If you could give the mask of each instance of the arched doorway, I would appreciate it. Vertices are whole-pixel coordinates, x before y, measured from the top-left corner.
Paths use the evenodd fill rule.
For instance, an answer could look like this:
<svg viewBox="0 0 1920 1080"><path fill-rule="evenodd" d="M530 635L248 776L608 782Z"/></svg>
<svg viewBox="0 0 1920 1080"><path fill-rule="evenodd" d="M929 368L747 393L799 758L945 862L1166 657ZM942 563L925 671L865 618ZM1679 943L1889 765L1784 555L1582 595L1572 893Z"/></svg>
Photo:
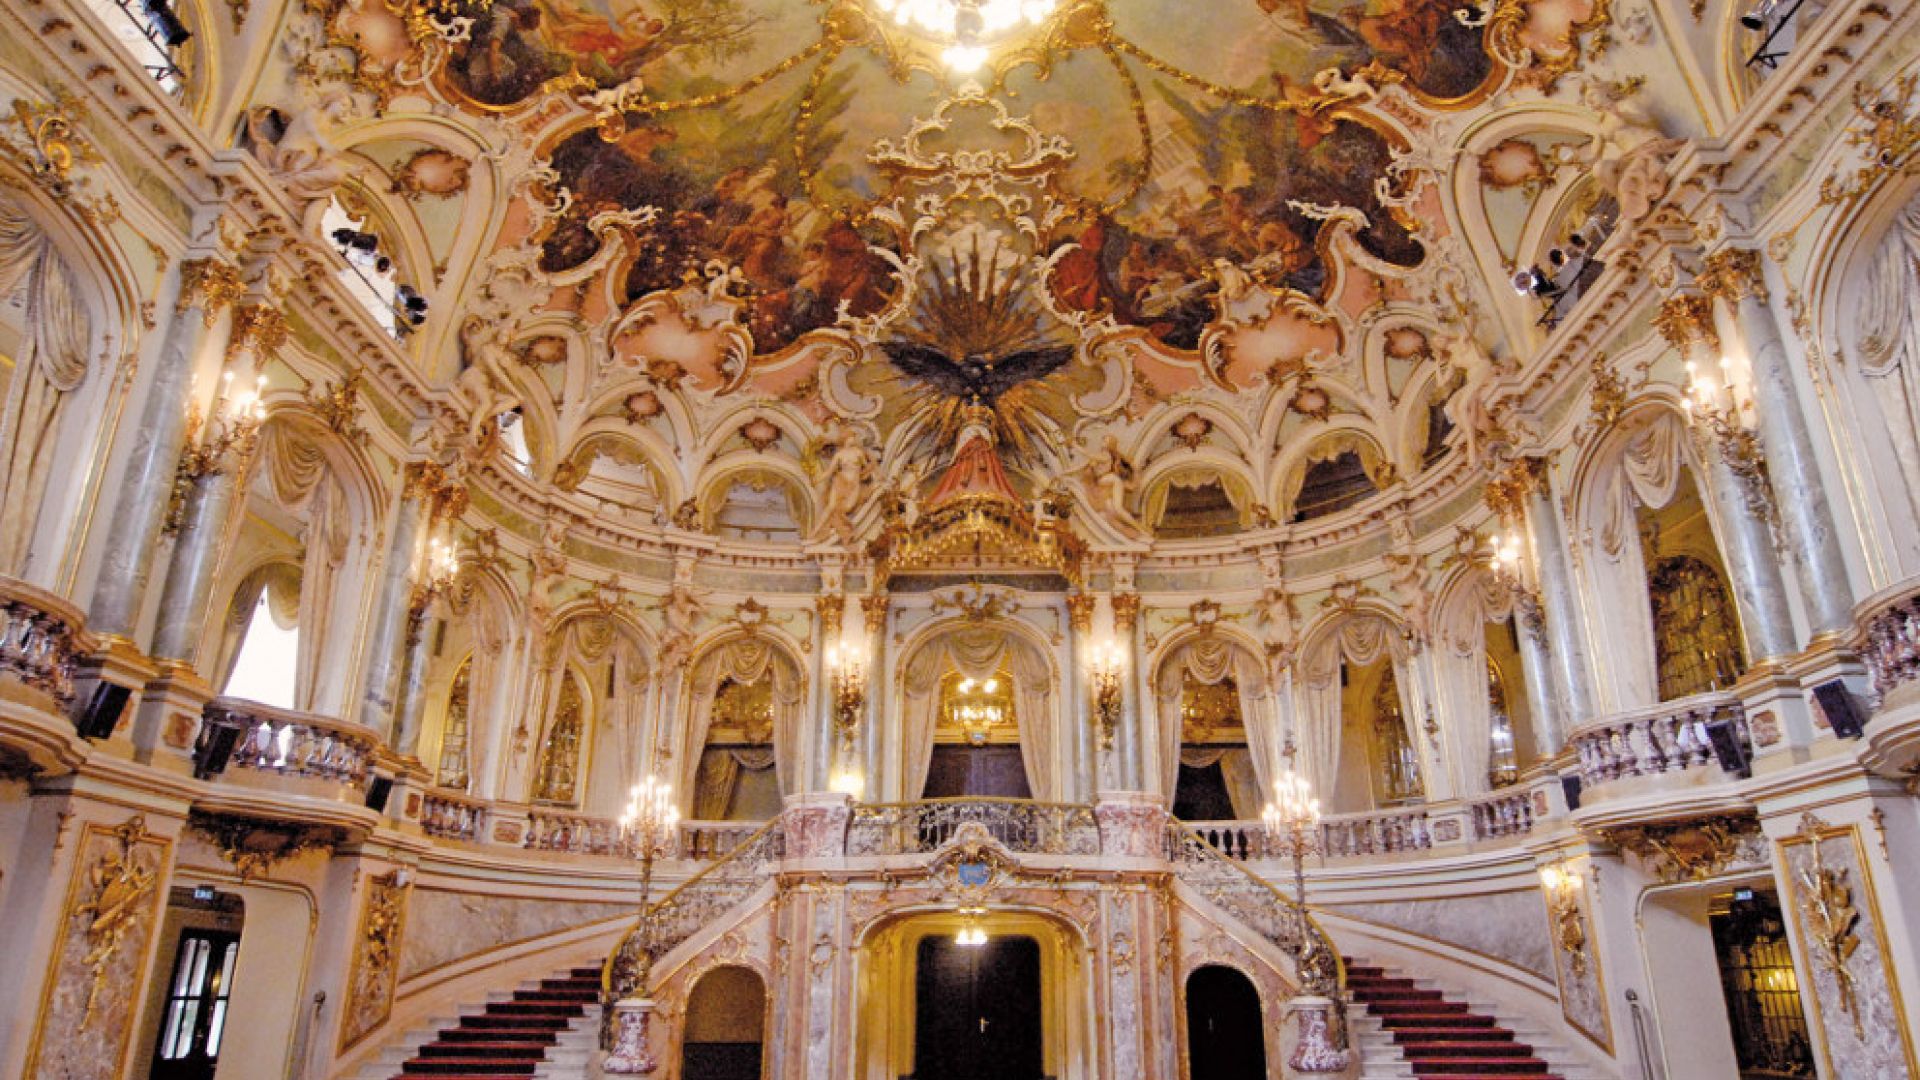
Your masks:
<svg viewBox="0 0 1920 1080"><path fill-rule="evenodd" d="M1247 977L1236 969L1218 965L1198 967L1188 978L1186 990L1186 1013L1189 1080L1266 1080L1265 1026L1258 991Z"/></svg>
<svg viewBox="0 0 1920 1080"><path fill-rule="evenodd" d="M918 910L876 920L860 941L858 963L855 1080L973 1080L978 1077L1013 1080L1094 1080L1096 998L1087 943L1077 927L1043 912L994 910L984 915ZM981 944L960 945L963 930Z"/></svg>
<svg viewBox="0 0 1920 1080"><path fill-rule="evenodd" d="M981 942L969 942L958 936L930 935L921 939L917 947L914 1080L970 1080L990 1076L1002 1080L1041 1080L1043 1064L1041 979L1040 943L1028 935L994 935Z"/></svg>
<svg viewBox="0 0 1920 1080"><path fill-rule="evenodd" d="M991 620L953 623L936 629L908 650L898 670L898 709L901 720L895 741L897 772L883 779L883 789L896 801L955 796L996 796L1058 801L1066 787L1062 730L1057 711L1057 671L1043 643L1018 624Z"/></svg>
<svg viewBox="0 0 1920 1080"><path fill-rule="evenodd" d="M762 1075L766 1000L765 986L758 972L739 966L722 966L707 972L696 982L688 1000L682 1050L681 1077L685 1080L759 1080Z"/></svg>

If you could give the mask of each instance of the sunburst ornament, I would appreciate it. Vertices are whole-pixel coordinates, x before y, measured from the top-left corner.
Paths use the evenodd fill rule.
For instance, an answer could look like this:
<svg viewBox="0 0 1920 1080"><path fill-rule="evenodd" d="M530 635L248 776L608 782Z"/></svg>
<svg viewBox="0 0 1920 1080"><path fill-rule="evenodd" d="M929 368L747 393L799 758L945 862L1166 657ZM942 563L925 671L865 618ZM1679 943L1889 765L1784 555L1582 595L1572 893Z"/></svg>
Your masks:
<svg viewBox="0 0 1920 1080"><path fill-rule="evenodd" d="M942 46L941 59L955 74L971 74L986 64L993 46L1044 24L1056 8L1056 0L869 0L870 5L903 29L928 38Z"/></svg>

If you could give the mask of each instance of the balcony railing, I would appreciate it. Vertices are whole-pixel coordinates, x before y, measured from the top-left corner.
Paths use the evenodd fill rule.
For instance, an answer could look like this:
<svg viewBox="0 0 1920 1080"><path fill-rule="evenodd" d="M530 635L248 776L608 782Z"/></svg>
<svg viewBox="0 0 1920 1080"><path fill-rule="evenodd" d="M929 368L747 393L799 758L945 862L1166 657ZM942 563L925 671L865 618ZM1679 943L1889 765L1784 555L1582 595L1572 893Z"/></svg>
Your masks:
<svg viewBox="0 0 1920 1080"><path fill-rule="evenodd" d="M848 855L898 855L931 852L948 842L963 825L978 825L1012 852L1096 856L1100 851L1099 826L1091 806L1076 804L1056 804L1008 799L971 798L967 799L940 799L911 803L854 805L848 832L847 851Z"/></svg>
<svg viewBox="0 0 1920 1080"><path fill-rule="evenodd" d="M630 851L616 820L548 807L536 807L530 811L523 847L527 849L590 855L629 855Z"/></svg>
<svg viewBox="0 0 1920 1080"><path fill-rule="evenodd" d="M696 861L711 861L725 858L744 841L750 838L765 825L765 821L683 821L680 826L679 855L683 858Z"/></svg>
<svg viewBox="0 0 1920 1080"><path fill-rule="evenodd" d="M420 817L421 828L429 835L439 838L478 842L485 839L489 808L485 801L456 792L435 789L425 792Z"/></svg>
<svg viewBox="0 0 1920 1080"><path fill-rule="evenodd" d="M1339 857L1429 850L1435 840L1429 824L1430 807L1404 809L1345 815L1324 820L1320 827L1320 852L1327 857Z"/></svg>
<svg viewBox="0 0 1920 1080"><path fill-rule="evenodd" d="M1864 629L1865 639L1864 658L1871 674L1875 692L1882 698L1895 689L1920 677L1920 590L1910 581L1869 598L1857 608L1856 620Z"/></svg>
<svg viewBox="0 0 1920 1080"><path fill-rule="evenodd" d="M77 659L87 650L81 612L61 597L10 578L0 578L0 678L11 679L46 696L54 707L65 710L74 700L74 678Z"/></svg>
<svg viewBox="0 0 1920 1080"><path fill-rule="evenodd" d="M217 742L231 736L231 751L224 766L250 772L334 783L346 789L364 789L378 739L372 729L358 724L234 698L216 698L204 708L198 757L218 773L220 763L208 757Z"/></svg>
<svg viewBox="0 0 1920 1080"><path fill-rule="evenodd" d="M1740 700L1729 692L1710 692L1603 718L1576 731L1571 739L1578 753L1583 784L1589 788L1627 778L1652 776L1701 768L1716 762L1710 729L1723 725L1740 746L1751 747L1744 710Z"/></svg>
<svg viewBox="0 0 1920 1080"><path fill-rule="evenodd" d="M1532 792L1524 788L1515 788L1497 792L1469 803L1467 807L1473 840L1501 839L1529 834L1533 828L1535 817Z"/></svg>
<svg viewBox="0 0 1920 1080"><path fill-rule="evenodd" d="M716 922L759 889L771 877L770 866L785 857L785 832L780 819L764 824L736 846L726 856L678 886L660 900L652 902L610 956L603 971L603 990L611 1001L636 991L642 970L641 955L657 959L707 926Z"/></svg>

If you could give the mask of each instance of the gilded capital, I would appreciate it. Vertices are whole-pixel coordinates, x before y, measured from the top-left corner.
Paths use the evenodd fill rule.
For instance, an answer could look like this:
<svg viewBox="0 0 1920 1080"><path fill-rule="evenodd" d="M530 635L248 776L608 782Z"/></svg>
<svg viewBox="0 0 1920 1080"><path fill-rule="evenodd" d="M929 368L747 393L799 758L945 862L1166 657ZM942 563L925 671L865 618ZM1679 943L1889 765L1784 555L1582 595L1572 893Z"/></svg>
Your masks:
<svg viewBox="0 0 1920 1080"><path fill-rule="evenodd" d="M1489 480L1482 496L1486 505L1498 515L1504 523L1513 524L1524 519L1527 502L1544 474L1545 464L1544 459L1533 457L1522 457L1510 461Z"/></svg>
<svg viewBox="0 0 1920 1080"><path fill-rule="evenodd" d="M1070 627L1078 634L1090 633L1095 600L1092 595L1084 593L1075 593L1067 596L1065 600Z"/></svg>
<svg viewBox="0 0 1920 1080"><path fill-rule="evenodd" d="M1710 297L1700 294L1678 294L1663 302L1654 320L1655 327L1669 343L1684 355L1691 355L1696 344L1704 344L1710 352L1717 352L1720 344L1713 323Z"/></svg>
<svg viewBox="0 0 1920 1080"><path fill-rule="evenodd" d="M1123 634L1131 633L1137 624L1141 606L1141 598L1138 593L1115 593L1112 598L1112 604L1116 630Z"/></svg>
<svg viewBox="0 0 1920 1080"><path fill-rule="evenodd" d="M288 325L285 316L276 308L264 302L255 302L240 305L235 309L232 334L228 344L227 355L230 360L241 353L250 351L257 356L271 354L285 343L289 335Z"/></svg>
<svg viewBox="0 0 1920 1080"><path fill-rule="evenodd" d="M864 616L864 627L869 634L878 634L884 629L891 597L885 592L861 596L861 605Z"/></svg>
<svg viewBox="0 0 1920 1080"><path fill-rule="evenodd" d="M184 261L180 268L180 289L175 311L183 313L197 307L201 310L204 325L210 328L217 320L221 310L235 303L245 290L239 269L232 264L210 257Z"/></svg>
<svg viewBox="0 0 1920 1080"><path fill-rule="evenodd" d="M1706 258L1704 270L1697 279L1702 289L1708 297L1718 297L1733 306L1750 297L1765 303L1768 297L1759 252L1751 249L1725 248Z"/></svg>

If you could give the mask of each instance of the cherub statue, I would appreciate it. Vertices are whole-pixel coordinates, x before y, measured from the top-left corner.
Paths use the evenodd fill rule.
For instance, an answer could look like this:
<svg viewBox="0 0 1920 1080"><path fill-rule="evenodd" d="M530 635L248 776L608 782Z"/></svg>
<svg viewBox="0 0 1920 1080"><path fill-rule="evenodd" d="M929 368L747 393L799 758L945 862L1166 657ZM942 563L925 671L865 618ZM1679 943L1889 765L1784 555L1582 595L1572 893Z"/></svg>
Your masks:
<svg viewBox="0 0 1920 1080"><path fill-rule="evenodd" d="M253 107L246 113L246 131L256 157L301 208L330 196L344 180L345 172L338 160L339 152L326 131L341 121L352 107L352 99L343 90L326 94L307 108L287 111L268 106Z"/></svg>
<svg viewBox="0 0 1920 1080"><path fill-rule="evenodd" d="M448 392L454 403L468 413L468 451L478 458L492 451L499 437L499 416L521 405L506 375L507 367L515 358L510 346L512 328L509 322L488 320L476 315L464 320L460 332L467 362Z"/></svg>
<svg viewBox="0 0 1920 1080"><path fill-rule="evenodd" d="M852 530L852 516L858 510L874 470L873 459L856 430L849 426L843 426L828 439L828 445L836 447L828 458L822 481L822 508L819 535L833 534L844 540L850 537Z"/></svg>
<svg viewBox="0 0 1920 1080"><path fill-rule="evenodd" d="M1117 435L1109 433L1104 436L1099 450L1091 455L1080 469L1092 509L1129 531L1144 531L1140 523L1127 508L1132 486L1133 467L1120 447Z"/></svg>
<svg viewBox="0 0 1920 1080"><path fill-rule="evenodd" d="M1684 140L1664 136L1658 122L1634 96L1639 84L1632 80L1613 84L1590 79L1582 89L1582 102L1597 115L1597 129L1591 141L1578 148L1562 147L1555 150L1556 165L1588 168L1602 188L1616 199L1619 225L1627 226L1644 219L1665 193L1669 180L1665 162L1684 144Z"/></svg>
<svg viewBox="0 0 1920 1080"><path fill-rule="evenodd" d="M1446 417L1462 434L1462 446L1470 466L1478 466L1485 456L1488 444L1504 434L1486 402L1489 385L1498 373L1492 360L1469 331L1462 329L1446 329L1432 336L1431 347L1435 359L1461 374L1461 384L1448 398L1443 407Z"/></svg>

